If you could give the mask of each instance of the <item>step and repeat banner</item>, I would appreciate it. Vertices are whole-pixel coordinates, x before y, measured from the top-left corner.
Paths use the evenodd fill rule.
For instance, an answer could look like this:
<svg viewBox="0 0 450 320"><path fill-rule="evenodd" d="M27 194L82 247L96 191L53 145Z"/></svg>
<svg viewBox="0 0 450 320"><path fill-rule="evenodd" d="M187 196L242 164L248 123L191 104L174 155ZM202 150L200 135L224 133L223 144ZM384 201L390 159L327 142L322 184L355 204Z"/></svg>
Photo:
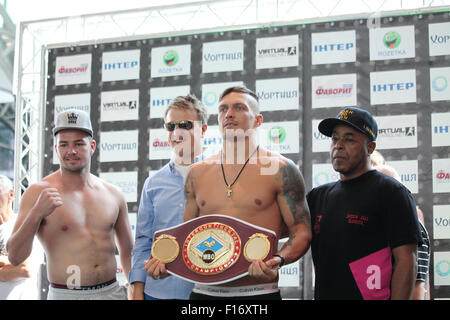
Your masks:
<svg viewBox="0 0 450 320"><path fill-rule="evenodd" d="M324 117L334 117L342 107L355 106L371 111L379 125L377 147L390 165L397 169L403 182L411 191L424 214L426 226L431 239L430 289L433 298L450 298L450 21L449 12L391 16L374 21L361 19L271 27L168 37L60 47L48 50L45 147L43 156L45 176L59 167L53 151L52 129L55 115L72 107L90 112L97 148L92 160L92 172L120 188L128 201L131 222L134 229L141 190L146 178L169 161L170 150L163 124L163 111L174 97L191 93L202 99L209 112L208 128L203 144L211 154L220 149L222 140L217 123L217 104L220 93L231 85L244 85L255 91L259 98L264 121L260 139L262 147L281 153L299 165L309 189L338 179L330 164L328 152L331 142L317 130L317 125ZM283 267L280 283L284 297L298 298L303 296L303 275L299 263Z"/></svg>

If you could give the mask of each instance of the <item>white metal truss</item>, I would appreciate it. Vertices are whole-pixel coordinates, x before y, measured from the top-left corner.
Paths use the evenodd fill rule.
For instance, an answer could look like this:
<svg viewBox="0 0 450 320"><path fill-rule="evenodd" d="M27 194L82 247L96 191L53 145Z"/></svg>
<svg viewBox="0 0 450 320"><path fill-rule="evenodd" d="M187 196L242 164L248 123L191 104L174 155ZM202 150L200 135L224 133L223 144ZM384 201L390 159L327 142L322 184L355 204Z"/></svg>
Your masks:
<svg viewBox="0 0 450 320"><path fill-rule="evenodd" d="M14 53L15 25L11 20L3 6L0 3L0 69L2 80L0 86L0 91L2 95L12 96L11 88L9 85L12 81L13 75ZM14 118L15 114L14 103L8 99L8 101L2 100L0 102L0 122L3 128L8 131L14 132ZM4 140L0 138L0 149L5 149L9 151L14 149Z"/></svg>
<svg viewBox="0 0 450 320"><path fill-rule="evenodd" d="M15 26L2 5L0 3L0 67L3 71L6 77L12 82L13 71L14 53ZM0 88L1 91L4 88Z"/></svg>

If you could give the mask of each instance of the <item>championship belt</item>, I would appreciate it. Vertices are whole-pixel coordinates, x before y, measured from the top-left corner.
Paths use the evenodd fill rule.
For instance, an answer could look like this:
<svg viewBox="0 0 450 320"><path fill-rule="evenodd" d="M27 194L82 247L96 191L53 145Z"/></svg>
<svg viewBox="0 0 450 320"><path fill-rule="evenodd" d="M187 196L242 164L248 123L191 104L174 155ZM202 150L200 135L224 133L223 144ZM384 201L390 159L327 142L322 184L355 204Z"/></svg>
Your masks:
<svg viewBox="0 0 450 320"><path fill-rule="evenodd" d="M214 285L233 281L248 274L248 268L252 261L257 259L265 261L272 257L276 249L277 238L275 232L254 225L233 217L222 215L206 215L188 221L177 226L157 231L154 236L151 256L165 263L169 273L191 282Z"/></svg>

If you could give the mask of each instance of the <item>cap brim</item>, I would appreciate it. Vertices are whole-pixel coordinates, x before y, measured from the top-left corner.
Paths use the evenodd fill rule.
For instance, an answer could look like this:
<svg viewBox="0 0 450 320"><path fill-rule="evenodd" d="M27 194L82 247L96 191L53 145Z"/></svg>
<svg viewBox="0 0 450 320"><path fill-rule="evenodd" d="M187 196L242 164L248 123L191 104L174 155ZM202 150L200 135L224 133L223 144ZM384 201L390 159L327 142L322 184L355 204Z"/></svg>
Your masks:
<svg viewBox="0 0 450 320"><path fill-rule="evenodd" d="M358 127L352 123L342 119L332 118L328 118L323 120L319 123L319 124L318 128L320 132L326 136L331 137L333 132L333 129L338 125L345 125L349 126L362 133L369 137L372 141L374 137L370 137L367 132L366 132Z"/></svg>
<svg viewBox="0 0 450 320"><path fill-rule="evenodd" d="M67 126L69 127L63 127L53 128L53 134L55 137L57 133L63 130L75 130L82 131L88 134L92 137L93 137L93 132L91 130L83 128L71 127Z"/></svg>

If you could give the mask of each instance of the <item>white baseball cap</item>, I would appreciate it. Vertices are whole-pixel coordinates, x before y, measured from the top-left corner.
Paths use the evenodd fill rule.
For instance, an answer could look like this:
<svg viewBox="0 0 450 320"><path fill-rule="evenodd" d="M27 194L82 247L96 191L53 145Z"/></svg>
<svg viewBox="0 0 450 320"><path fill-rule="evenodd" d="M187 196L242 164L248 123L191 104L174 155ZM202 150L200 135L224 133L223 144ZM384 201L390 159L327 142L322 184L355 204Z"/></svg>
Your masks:
<svg viewBox="0 0 450 320"><path fill-rule="evenodd" d="M76 110L72 109L58 114L55 121L55 126L53 129L53 135L55 136L59 131L64 130L70 129L75 130L79 130L83 131L87 133L92 137L93 133L92 127L89 115L85 112L80 110Z"/></svg>

